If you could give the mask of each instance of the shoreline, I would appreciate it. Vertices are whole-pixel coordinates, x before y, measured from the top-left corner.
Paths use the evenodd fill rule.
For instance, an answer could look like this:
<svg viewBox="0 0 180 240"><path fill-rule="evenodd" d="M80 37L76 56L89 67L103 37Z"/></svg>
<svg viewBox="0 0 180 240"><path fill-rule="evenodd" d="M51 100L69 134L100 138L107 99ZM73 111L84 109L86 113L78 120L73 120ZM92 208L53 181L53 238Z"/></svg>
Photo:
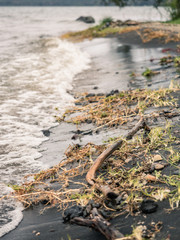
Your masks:
<svg viewBox="0 0 180 240"><path fill-rule="evenodd" d="M77 226L74 225L62 224L62 218L60 213L55 209L50 209L42 215L39 215L39 211L44 207L40 205L41 206L35 206L31 209L24 211L24 219L16 229L2 237L3 240L7 240L10 239L15 240L22 239L26 240L39 239L53 239L68 238L68 234L75 239L105 239L101 234L90 229ZM72 95L85 89L89 92L105 92L106 88L106 93L113 89L116 85L116 79L113 84L107 80L113 78L119 78L118 73L117 75L115 69L113 69L113 73L105 73L103 68L99 70L97 69L91 69L77 76L74 82L74 89ZM50 137L49 141L45 142L40 146L40 150L43 154L42 161L52 162L53 160L53 165L59 162L59 160L63 157L62 153L71 142L72 133L76 128L76 126L72 126L72 129L65 130L66 126L62 124L57 127L50 129ZM86 84L89 82L89 78L93 80L92 71L94 71L94 75L96 75L96 78L92 85ZM89 140L95 138L92 136L88 136L82 140L87 143ZM126 40L132 38L131 32L126 36ZM106 78L107 84L101 85L102 81ZM117 225L119 220L118 219L111 221ZM166 45L171 47L177 45L176 43L173 45ZM111 130L107 137L111 136L112 132ZM132 226L127 226L127 232L131 227ZM156 49L156 43L151 43L153 45ZM99 84L99 77L103 77ZM47 148L48 152L42 150ZM104 139L104 135L103 135L101 140ZM94 87L98 87L95 90ZM89 124L87 128L90 128ZM63 139L61 138L63 135Z"/></svg>

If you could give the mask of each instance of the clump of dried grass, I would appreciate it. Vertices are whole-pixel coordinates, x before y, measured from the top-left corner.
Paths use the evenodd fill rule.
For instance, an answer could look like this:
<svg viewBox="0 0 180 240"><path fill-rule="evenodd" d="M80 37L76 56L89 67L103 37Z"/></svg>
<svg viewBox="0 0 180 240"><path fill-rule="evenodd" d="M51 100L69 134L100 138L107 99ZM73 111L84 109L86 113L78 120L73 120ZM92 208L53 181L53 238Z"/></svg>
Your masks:
<svg viewBox="0 0 180 240"><path fill-rule="evenodd" d="M136 31L141 38L142 42L145 43L152 41L154 39L160 39L165 43L172 42L170 41L176 42L180 41L180 33L173 32L166 30L148 28L144 28L146 29Z"/></svg>
<svg viewBox="0 0 180 240"><path fill-rule="evenodd" d="M129 33L127 32L135 31L139 29L139 26L133 26L113 27L109 26L111 27L102 28L101 25L97 25L97 26L89 28L85 30L76 32L70 32L66 33L61 36L61 39L69 40L73 42L79 42L85 40L83 39L88 39L90 40L94 38L103 37L109 36L116 35L124 33Z"/></svg>
<svg viewBox="0 0 180 240"><path fill-rule="evenodd" d="M123 195L123 201L121 206L119 206L119 210L126 211L132 214L138 211L140 203L145 196L154 199L158 199L171 198L170 202L173 207L178 204L177 191L177 186L178 176L165 177L158 172L151 174L148 173L154 165L152 152L156 150L164 150L169 151L168 164L174 165L178 163L180 157L171 148L167 148L168 144L175 140L170 131L170 126L163 129L158 127L151 130L148 137L148 142L142 134L130 141L126 141L120 149L115 151L107 163L106 161L98 175L97 184L109 184L111 188ZM117 139L111 138L107 143L99 146L89 143L84 146L76 145L69 146L65 153L66 158L57 165L51 168L32 175L27 176L25 183L20 186L15 185L11 187L15 190L15 194L7 197L12 197L22 202L27 207L41 202L49 206L57 206L61 209L65 209L68 205L77 204L86 205L89 199L93 199L109 209L103 196L92 187L88 186L84 181L85 177L84 175L88 170L92 163L93 159L100 155L106 147ZM127 120L130 115L142 114L141 108L155 106L171 106L175 105L175 100L170 97L171 90L167 89L161 89L159 90L140 90L126 91L109 97L103 96L96 96L88 98L85 96L77 101L81 102L90 100L91 104L74 109L69 112L81 112L85 117L89 116L89 110L91 110L91 115L96 124L112 123L115 118L119 118ZM106 110L111 111L111 116L102 122L100 120L108 116L102 118L100 114ZM166 188L151 184L152 181L159 182L166 184ZM170 185L175 187L174 194L168 190ZM52 184L58 181L58 189L54 188ZM33 176L33 182L28 179Z"/></svg>
<svg viewBox="0 0 180 240"><path fill-rule="evenodd" d="M63 118L57 118L58 121L63 121L70 122L75 124L79 124L84 123L89 121L99 126L113 127L115 126L122 125L133 119L134 116L141 115L143 114L144 110L151 106L157 107L162 106L175 106L175 102L173 98L170 97L171 90L167 89L151 90L144 89L142 90L124 91L114 95L108 97L104 96L98 96L86 97L86 95L80 97L76 102L77 102L83 105L79 107L75 107L67 111L63 116ZM74 117L68 116L73 113L78 113L78 115Z"/></svg>

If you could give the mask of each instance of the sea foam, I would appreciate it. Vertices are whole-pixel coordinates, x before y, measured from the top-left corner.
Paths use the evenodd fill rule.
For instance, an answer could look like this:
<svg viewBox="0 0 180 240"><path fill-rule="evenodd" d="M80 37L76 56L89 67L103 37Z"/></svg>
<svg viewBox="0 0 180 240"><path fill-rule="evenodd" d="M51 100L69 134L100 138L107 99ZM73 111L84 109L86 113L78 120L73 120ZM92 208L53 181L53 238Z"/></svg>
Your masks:
<svg viewBox="0 0 180 240"><path fill-rule="evenodd" d="M59 39L55 37L41 39L35 42L24 51L20 52L16 55L8 59L8 64L2 64L0 71L2 77L3 83L0 89L2 96L0 126L1 135L0 160L0 188L1 196L8 194L9 190L3 183L8 184L18 184L23 182L23 176L29 173L36 172L46 167L40 160L41 153L38 152L38 146L48 138L43 135L42 130L57 125L54 115L62 113L66 107L72 104L74 99L67 91L72 89L72 82L75 75L88 68L90 61L89 56L73 44ZM0 237L16 227L22 219L22 206L19 206L13 199L9 198L1 201Z"/></svg>

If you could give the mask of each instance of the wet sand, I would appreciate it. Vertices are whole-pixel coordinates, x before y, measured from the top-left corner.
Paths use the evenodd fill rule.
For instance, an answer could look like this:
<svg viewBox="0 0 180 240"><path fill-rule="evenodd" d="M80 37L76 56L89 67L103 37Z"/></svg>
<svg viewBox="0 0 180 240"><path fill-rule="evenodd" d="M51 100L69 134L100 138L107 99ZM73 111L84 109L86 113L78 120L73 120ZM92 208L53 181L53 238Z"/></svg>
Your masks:
<svg viewBox="0 0 180 240"><path fill-rule="evenodd" d="M68 239L69 235L71 240L79 239L83 240L86 239L92 239L96 240L106 239L99 233L87 228L63 223L61 212L58 212L56 208L48 209L41 216L40 211L44 206L40 204L24 211L24 218L17 228L3 237L2 240L31 240L36 239L47 240L51 239L55 240L64 239ZM119 60L118 59L118 55L108 60L111 52L106 53L106 59L104 59L104 53L103 48L97 55L93 53L92 62L92 68L77 76L74 82L74 88L71 94L84 91L97 93L102 92L107 93L113 89L126 90L132 88L134 84L131 84L130 79L126 78L124 84L120 81L130 70L128 69L122 74ZM111 221L124 235L132 233L132 226L140 221L147 223L162 221L163 223L163 229L156 239L166 239L170 236L168 239L178 240L180 235L179 225L180 223L178 219L179 212L176 209L169 214L163 210L169 207L167 200L159 203L158 211L148 215L141 215L137 217L123 215ZM56 164L63 159L63 154L68 145L74 142L71 138L73 134L72 131L76 130L76 126L70 125L66 125L66 123L61 123L58 127L50 129L50 139L41 145L39 149L43 154L42 161L49 166ZM81 45L82 49L86 50L87 45L92 47L89 51L90 54L95 46L97 46L97 48L103 44L107 44L107 41L113 46L113 41L118 41L127 45L139 48L145 48L138 38L137 42L132 39L135 39L134 33L128 33L128 35L121 36L120 40L96 40L89 43L87 42ZM104 132L100 135L84 136L81 144L84 144L88 142L99 143L107 139L111 136L118 135L120 130L113 130ZM157 48L157 46L161 48L176 48L177 43L170 43L165 46L158 42L159 45L154 41L145 46L148 48ZM84 125L82 128L87 129L91 128L91 125ZM124 134L122 130L120 135ZM178 117L175 122L179 121ZM165 86L169 84L165 82ZM151 85L153 88L153 83Z"/></svg>

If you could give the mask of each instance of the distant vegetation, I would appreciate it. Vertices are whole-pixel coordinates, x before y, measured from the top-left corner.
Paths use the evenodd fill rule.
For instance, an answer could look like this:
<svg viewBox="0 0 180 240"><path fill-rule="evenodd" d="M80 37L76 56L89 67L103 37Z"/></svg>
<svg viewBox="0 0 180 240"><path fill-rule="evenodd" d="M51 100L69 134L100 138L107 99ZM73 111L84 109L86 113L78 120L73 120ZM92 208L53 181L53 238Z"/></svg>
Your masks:
<svg viewBox="0 0 180 240"><path fill-rule="evenodd" d="M168 7L171 17L172 20L175 20L180 19L180 0L148 0L140 1L136 0L135 2L137 3L140 2L144 2L146 6L147 4L148 6L148 2L149 2L156 7L158 7L162 5ZM134 1L128 0L103 0L104 2L108 4L109 3L113 3L118 6L122 7L128 5L134 5Z"/></svg>
<svg viewBox="0 0 180 240"><path fill-rule="evenodd" d="M169 22L169 23L174 24L180 24L180 18L170 21Z"/></svg>

